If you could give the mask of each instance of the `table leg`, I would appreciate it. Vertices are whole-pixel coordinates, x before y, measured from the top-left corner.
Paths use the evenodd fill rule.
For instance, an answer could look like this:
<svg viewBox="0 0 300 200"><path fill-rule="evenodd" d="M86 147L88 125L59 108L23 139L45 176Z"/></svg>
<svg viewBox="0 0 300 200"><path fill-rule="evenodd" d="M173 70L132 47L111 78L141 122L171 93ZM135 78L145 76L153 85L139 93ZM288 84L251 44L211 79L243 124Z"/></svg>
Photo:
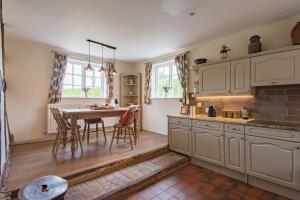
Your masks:
<svg viewBox="0 0 300 200"><path fill-rule="evenodd" d="M71 120L71 128L72 126L71 135L71 148L72 156L74 156L76 147L76 133L77 123L77 119L76 117L72 117Z"/></svg>

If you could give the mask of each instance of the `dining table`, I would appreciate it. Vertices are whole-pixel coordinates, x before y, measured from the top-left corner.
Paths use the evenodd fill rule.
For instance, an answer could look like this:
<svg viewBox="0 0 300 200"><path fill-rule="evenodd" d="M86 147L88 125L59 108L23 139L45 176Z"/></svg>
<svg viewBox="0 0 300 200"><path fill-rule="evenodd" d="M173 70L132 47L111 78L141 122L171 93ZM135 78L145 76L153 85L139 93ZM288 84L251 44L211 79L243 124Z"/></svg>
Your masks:
<svg viewBox="0 0 300 200"><path fill-rule="evenodd" d="M76 135L76 131L78 124L78 120L92 119L95 118L115 117L120 117L130 108L128 107L119 107L121 108L116 108L102 109L96 110L88 108L70 109L63 109L61 110L64 117L70 120L71 128L71 148L72 156L74 156L76 148L76 138L75 140Z"/></svg>

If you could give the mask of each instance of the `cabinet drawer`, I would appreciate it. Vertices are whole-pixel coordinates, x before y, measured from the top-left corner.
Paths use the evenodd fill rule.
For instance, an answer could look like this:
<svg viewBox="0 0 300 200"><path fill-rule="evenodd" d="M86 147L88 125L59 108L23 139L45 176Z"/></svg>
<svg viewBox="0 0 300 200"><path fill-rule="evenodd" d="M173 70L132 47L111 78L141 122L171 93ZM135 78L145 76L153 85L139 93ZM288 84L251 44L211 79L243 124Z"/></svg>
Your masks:
<svg viewBox="0 0 300 200"><path fill-rule="evenodd" d="M218 130L223 131L224 130L223 125L223 123L214 122L199 120L193 120L192 122L192 126L195 127L209 129Z"/></svg>
<svg viewBox="0 0 300 200"><path fill-rule="evenodd" d="M238 133L239 134L244 134L244 125L234 124L225 124L224 128L226 132Z"/></svg>
<svg viewBox="0 0 300 200"><path fill-rule="evenodd" d="M265 128L249 126L245 126L245 131L246 135L250 135L255 136L264 137L272 139L278 139L288 141L296 142L300 142L300 133L295 131L283 130L277 129Z"/></svg>
<svg viewBox="0 0 300 200"><path fill-rule="evenodd" d="M174 124L185 125L189 126L190 124L190 120L185 118L173 117L169 117L169 123Z"/></svg>

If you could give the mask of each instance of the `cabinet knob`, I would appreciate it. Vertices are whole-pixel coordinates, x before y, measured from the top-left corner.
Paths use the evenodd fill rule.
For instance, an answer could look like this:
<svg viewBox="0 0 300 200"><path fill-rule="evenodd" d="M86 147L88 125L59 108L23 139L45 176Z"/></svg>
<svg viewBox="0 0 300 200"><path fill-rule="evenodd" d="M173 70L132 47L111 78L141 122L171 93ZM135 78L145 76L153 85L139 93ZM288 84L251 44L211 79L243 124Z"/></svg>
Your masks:
<svg viewBox="0 0 300 200"><path fill-rule="evenodd" d="M298 145L296 148L298 151L300 148Z"/></svg>
<svg viewBox="0 0 300 200"><path fill-rule="evenodd" d="M241 140L244 140L244 137L242 137Z"/></svg>

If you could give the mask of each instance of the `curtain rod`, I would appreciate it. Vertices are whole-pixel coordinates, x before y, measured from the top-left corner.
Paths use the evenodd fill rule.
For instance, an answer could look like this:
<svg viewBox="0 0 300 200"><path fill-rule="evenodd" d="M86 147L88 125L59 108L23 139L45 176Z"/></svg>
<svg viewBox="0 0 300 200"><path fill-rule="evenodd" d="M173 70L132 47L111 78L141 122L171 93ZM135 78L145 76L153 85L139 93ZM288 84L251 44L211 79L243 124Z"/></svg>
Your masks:
<svg viewBox="0 0 300 200"><path fill-rule="evenodd" d="M93 40L87 39L87 42L95 43L96 44L107 47L108 48L116 50L118 48L102 43L98 42Z"/></svg>
<svg viewBox="0 0 300 200"><path fill-rule="evenodd" d="M190 50L186 51L184 51L180 53L181 52L173 53L171 55L164 57L162 55L161 59L160 57L151 59L149 59L149 61L144 64L150 63L154 64L158 63L162 61L166 61L177 56L178 55L188 53L190 53Z"/></svg>

